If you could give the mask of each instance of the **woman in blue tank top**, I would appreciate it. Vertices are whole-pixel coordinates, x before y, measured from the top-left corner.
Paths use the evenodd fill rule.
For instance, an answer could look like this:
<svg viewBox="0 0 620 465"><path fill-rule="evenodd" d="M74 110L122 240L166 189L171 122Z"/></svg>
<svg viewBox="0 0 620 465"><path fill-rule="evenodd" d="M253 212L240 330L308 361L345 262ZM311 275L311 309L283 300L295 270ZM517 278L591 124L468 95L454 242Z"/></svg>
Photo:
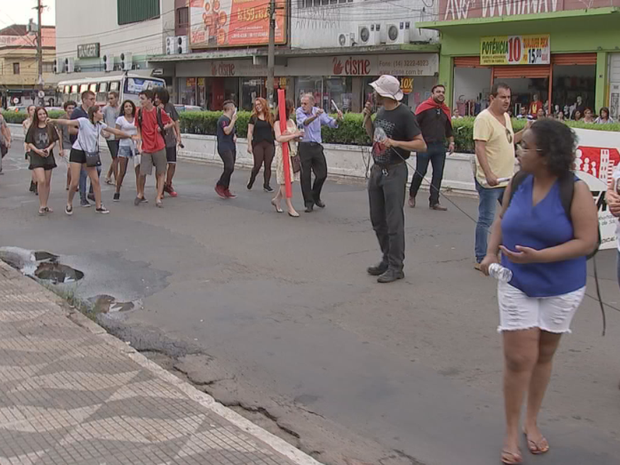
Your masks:
<svg viewBox="0 0 620 465"><path fill-rule="evenodd" d="M541 454L549 451L549 444L538 428L537 419L551 373L552 359L563 333L570 332L570 323L585 294L586 276L586 256L597 247L598 220L596 207L587 185L575 178L572 172L576 142L574 132L563 123L549 119L538 120L524 135L518 155L525 176L512 195L510 185L506 190L500 215L493 225L486 257L480 266L487 275L490 264L498 263L501 250L501 264L512 271L513 276L510 282L498 282L498 298L500 313L500 331L503 336L505 365L504 372L504 395L506 418L506 431L501 459L504 464L517 464L523 461L519 446L519 420L524 397L527 392L527 411L523 431L531 454ZM563 206L560 186L569 181L575 182L569 216Z"/></svg>

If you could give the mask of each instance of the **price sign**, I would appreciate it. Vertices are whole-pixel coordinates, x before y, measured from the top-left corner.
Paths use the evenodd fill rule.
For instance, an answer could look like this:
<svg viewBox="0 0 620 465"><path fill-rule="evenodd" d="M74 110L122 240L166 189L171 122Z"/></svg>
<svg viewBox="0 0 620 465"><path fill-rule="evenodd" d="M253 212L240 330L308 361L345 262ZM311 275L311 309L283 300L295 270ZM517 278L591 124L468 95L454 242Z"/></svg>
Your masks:
<svg viewBox="0 0 620 465"><path fill-rule="evenodd" d="M537 65L550 64L550 37L547 33L537 35L526 35L504 36L485 37L481 38L480 49L480 61L482 65Z"/></svg>
<svg viewBox="0 0 620 465"><path fill-rule="evenodd" d="M414 79L411 77L405 77L401 78L401 90L402 90L404 94L410 94L413 90L413 85Z"/></svg>

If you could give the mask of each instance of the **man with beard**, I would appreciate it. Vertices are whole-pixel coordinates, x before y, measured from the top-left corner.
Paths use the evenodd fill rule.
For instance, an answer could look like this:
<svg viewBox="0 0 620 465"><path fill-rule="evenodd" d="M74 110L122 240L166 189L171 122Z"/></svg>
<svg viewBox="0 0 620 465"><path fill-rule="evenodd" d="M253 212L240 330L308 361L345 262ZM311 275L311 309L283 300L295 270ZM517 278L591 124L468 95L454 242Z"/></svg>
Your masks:
<svg viewBox="0 0 620 465"><path fill-rule="evenodd" d="M438 211L447 211L446 207L442 206L439 201L439 196L446 158L446 141L449 140L449 153L454 153L454 141L450 111L445 104L445 87L439 83L432 88L430 98L419 105L415 112L417 120L428 148L426 152L416 154L416 169L413 175L410 191L409 206L413 209L416 205L416 196L424 177L427 173L429 161L432 165L433 173L430 191L430 209Z"/></svg>

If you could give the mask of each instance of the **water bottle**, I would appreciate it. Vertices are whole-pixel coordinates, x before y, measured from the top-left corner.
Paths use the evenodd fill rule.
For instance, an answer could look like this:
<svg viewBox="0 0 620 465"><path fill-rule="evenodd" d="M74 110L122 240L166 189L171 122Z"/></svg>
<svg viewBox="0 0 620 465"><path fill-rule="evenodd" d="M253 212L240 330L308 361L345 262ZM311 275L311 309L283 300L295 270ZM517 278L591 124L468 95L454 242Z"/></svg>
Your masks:
<svg viewBox="0 0 620 465"><path fill-rule="evenodd" d="M497 263L494 263L489 266L489 275L499 281L507 283L512 279L513 275L512 271L508 269Z"/></svg>

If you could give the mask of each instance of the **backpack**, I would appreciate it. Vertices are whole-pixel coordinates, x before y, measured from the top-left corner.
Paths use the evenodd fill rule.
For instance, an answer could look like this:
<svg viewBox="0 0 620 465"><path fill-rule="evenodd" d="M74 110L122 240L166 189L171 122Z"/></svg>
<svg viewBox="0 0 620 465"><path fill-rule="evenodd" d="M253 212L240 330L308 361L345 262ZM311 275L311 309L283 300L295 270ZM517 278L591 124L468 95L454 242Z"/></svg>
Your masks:
<svg viewBox="0 0 620 465"><path fill-rule="evenodd" d="M162 109L158 106L156 109L156 115L157 123L160 129L160 133L162 137L165 141L166 134L166 130L163 123L162 113ZM143 117L142 110L141 108L138 112L138 127L142 130Z"/></svg>
<svg viewBox="0 0 620 465"><path fill-rule="evenodd" d="M560 197L563 208L568 219L572 224L571 213L571 207L574 194L574 185L579 179L572 174L559 178L559 183ZM524 171L520 171L514 175L510 183L511 191L509 201L507 207L507 209L519 186L530 175ZM598 226L598 240L594 251L587 255L588 260L592 258L597 254L601 244L601 240L600 223Z"/></svg>

